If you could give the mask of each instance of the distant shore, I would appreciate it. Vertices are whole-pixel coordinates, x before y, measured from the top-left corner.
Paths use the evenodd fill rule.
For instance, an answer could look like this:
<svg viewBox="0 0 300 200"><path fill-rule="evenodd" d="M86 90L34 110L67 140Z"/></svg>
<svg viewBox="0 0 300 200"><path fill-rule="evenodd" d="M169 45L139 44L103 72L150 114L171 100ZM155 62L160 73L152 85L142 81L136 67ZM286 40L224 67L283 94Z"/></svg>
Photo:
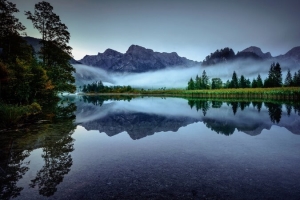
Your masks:
<svg viewBox="0 0 300 200"><path fill-rule="evenodd" d="M175 96L188 97L211 98L215 98L234 99L239 98L246 99L244 98L255 99L262 99L260 100L268 99L272 99L295 100L300 100L300 87L280 87L276 88L249 88L227 89L201 90L194 90L176 89L154 90L134 90L133 92L115 93L78 93L78 95L124 95L141 96L145 95L162 96Z"/></svg>

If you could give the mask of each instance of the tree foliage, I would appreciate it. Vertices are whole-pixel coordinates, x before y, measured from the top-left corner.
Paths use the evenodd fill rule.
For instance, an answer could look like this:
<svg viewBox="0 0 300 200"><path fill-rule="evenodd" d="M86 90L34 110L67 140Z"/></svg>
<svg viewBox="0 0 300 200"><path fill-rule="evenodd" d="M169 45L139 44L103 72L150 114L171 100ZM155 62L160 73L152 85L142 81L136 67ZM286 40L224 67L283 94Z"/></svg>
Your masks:
<svg viewBox="0 0 300 200"><path fill-rule="evenodd" d="M53 8L49 3L43 1L35 5L35 13L26 12L27 17L33 22L34 27L38 29L42 35L42 47L40 53L41 61L35 57L32 47L27 44L25 40L21 37L21 33L25 28L14 15L19 11L14 4L6 0L0 0L0 88L0 100L7 103L14 104L30 104L38 100L43 101L47 99L49 100L59 92L67 91L72 93L76 89L74 84L75 80L72 73L76 71L69 62L71 55L71 48L68 44L70 35L65 24L61 23L59 16L52 12Z"/></svg>
<svg viewBox="0 0 300 200"><path fill-rule="evenodd" d="M53 7L47 2L43 1L35 4L35 10L33 15L30 11L26 11L25 14L28 19L32 21L34 27L41 33L42 37L42 47L39 53L42 60L43 66L47 71L47 74L54 85L54 92L61 92L65 91L70 92L74 92L76 88L74 84L75 83L75 79L72 74L75 72L75 68L68 62L72 57L71 52L72 48L68 45L70 37L67 26L61 22L60 17L53 12Z"/></svg>

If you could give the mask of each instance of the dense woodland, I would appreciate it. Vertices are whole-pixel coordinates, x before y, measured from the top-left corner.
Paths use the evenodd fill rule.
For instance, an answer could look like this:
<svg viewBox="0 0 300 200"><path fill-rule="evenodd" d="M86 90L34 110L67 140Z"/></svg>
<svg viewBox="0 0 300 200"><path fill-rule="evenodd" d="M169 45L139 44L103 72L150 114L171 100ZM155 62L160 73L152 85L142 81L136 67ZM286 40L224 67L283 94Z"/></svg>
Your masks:
<svg viewBox="0 0 300 200"><path fill-rule="evenodd" d="M71 58L71 47L68 45L70 37L67 26L61 22L60 17L53 12L53 8L48 2L44 2L37 3L34 7L34 12L25 11L28 20L32 22L34 28L40 32L41 36L41 50L38 52L34 52L33 48L26 43L22 37L25 33L26 28L14 15L19 12L16 5L6 0L0 0L0 90L0 103L14 105L28 105L34 102L38 102L53 99L58 93L63 91L74 92L76 88L74 84L75 80L72 74L75 70L69 62Z"/></svg>
<svg viewBox="0 0 300 200"><path fill-rule="evenodd" d="M289 69L283 82L281 67L279 63L273 63L270 67L269 73L267 78L263 81L259 73L256 78L251 81L242 74L239 78L235 71L233 72L232 79L227 81L224 84L220 78L213 78L210 80L204 69L202 76L196 75L195 79L191 78L188 83L187 89L190 90L212 89L231 88L262 88L283 87L281 86L290 87L300 87L300 70L297 72L295 72L293 77Z"/></svg>

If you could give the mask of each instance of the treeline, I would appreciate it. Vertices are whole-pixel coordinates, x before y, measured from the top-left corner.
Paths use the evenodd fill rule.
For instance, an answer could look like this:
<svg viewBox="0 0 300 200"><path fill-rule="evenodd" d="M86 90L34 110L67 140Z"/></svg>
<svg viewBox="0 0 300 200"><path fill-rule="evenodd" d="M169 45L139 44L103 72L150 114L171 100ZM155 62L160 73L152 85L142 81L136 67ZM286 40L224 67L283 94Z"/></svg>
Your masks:
<svg viewBox="0 0 300 200"><path fill-rule="evenodd" d="M123 93L128 92L132 93L137 91L136 90L132 88L132 87L128 85L129 86L104 86L101 80L99 81L97 81L90 84L85 84L81 87L80 88L81 92L88 93Z"/></svg>
<svg viewBox="0 0 300 200"><path fill-rule="evenodd" d="M14 15L19 12L16 5L6 0L0 0L0 15L1 19L0 28L0 103L4 104L21 105L27 105L34 102L38 102L56 97L57 93L65 91L70 92L74 92L76 88L74 84L75 80L72 74L75 70L69 62L71 58L71 52L72 48L68 46L70 35L67 27L53 11L53 7L47 2L42 2L35 4L34 13L25 10L25 14L32 23L34 28L40 32L42 38L41 43L41 48L39 52L34 52L33 48L24 41L21 35L27 35L24 31L26 28Z"/></svg>
<svg viewBox="0 0 300 200"><path fill-rule="evenodd" d="M300 87L300 70L297 72L295 72L293 77L289 69L288 71L284 81L283 82L281 68L279 63L272 63L269 70L268 77L263 81L259 73L256 78L251 81L241 74L240 79L234 70L231 80L227 80L224 84L220 78L211 78L211 82L204 69L201 78L197 74L194 81L192 77L188 83L187 90L215 89L228 88L262 88L283 87L281 86L290 87Z"/></svg>

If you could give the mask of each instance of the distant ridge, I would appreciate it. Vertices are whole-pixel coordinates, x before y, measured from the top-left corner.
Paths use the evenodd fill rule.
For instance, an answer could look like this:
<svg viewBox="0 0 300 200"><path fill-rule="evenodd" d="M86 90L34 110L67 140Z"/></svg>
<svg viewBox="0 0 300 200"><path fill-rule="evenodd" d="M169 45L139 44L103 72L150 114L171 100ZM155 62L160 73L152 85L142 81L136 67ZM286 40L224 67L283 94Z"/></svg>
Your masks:
<svg viewBox="0 0 300 200"><path fill-rule="evenodd" d="M294 67L300 66L300 47L295 47L290 50L286 54L274 57L272 56L270 52L264 53L262 52L261 48L255 46L251 46L241 51L236 54L234 52L232 49L227 47L223 49L217 50L213 53L212 53L205 58L202 63L202 66L209 66L218 64L243 60L250 59L254 61L267 61L265 60L272 62L283 62L293 64L294 62L295 66Z"/></svg>

